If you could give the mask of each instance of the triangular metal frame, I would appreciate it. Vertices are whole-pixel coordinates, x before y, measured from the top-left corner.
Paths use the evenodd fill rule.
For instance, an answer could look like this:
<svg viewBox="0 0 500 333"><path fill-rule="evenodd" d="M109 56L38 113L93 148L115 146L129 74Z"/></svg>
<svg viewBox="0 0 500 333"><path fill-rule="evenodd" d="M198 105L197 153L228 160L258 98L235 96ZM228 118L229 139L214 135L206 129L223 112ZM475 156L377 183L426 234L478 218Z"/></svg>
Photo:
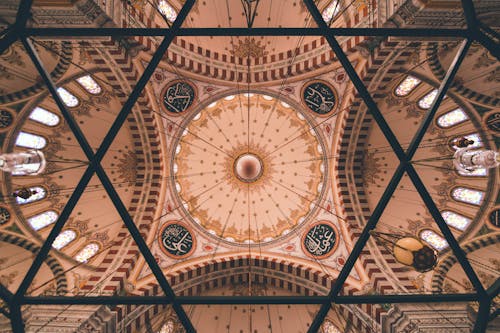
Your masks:
<svg viewBox="0 0 500 333"><path fill-rule="evenodd" d="M15 41L21 41L78 142L89 161L89 165L32 264L17 291L13 294L0 285L0 297L8 304L9 312L2 309L2 313L11 319L13 333L25 332L20 308L24 305L60 304L72 305L101 304L171 304L184 328L190 333L196 331L183 308L182 304L321 304L320 309L309 328L308 333L318 332L332 304L417 303L440 302L464 302L477 301L480 305L476 322L473 332L485 332L487 326L492 299L497 296L500 289L500 279L486 291L484 288L413 166L411 161L449 88L472 42L478 41L500 61L500 48L497 35L477 20L472 0L462 0L467 29L387 28L328 28L313 0L303 0L318 28L180 28L196 0L187 0L171 27L167 29L145 28L28 28L26 24L30 16L32 0L21 0L15 24L7 29L0 40L0 55ZM327 296L305 296L295 297L273 296L244 296L240 297L218 296L176 296L100 163L175 36L306 36L324 36L354 85L400 162L340 273ZM166 296L53 296L35 297L24 295L48 254L55 239L62 229L90 180L95 173L98 177ZM435 220L453 252L477 293L432 295L424 294L342 296L340 291L365 245L396 188L405 173L409 176L427 208ZM96 152L91 147L71 114L67 109L57 93L55 84L41 62L30 40L31 36L163 36L164 38ZM337 41L337 36L411 36L460 37L465 39L438 90L438 94L406 151L401 146L370 94Z"/></svg>

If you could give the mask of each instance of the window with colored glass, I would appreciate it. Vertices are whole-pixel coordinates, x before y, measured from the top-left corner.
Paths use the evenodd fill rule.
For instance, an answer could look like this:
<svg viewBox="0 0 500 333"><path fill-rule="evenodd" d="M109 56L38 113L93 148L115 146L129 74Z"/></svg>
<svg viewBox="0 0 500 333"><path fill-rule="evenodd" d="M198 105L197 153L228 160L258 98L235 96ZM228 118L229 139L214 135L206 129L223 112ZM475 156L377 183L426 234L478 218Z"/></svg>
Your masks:
<svg viewBox="0 0 500 333"><path fill-rule="evenodd" d="M95 95L99 95L102 91L102 89L98 83L89 75L87 75L77 78L77 82L89 93Z"/></svg>
<svg viewBox="0 0 500 333"><path fill-rule="evenodd" d="M472 220L464 216L451 211L443 211L441 214L446 223L450 226L461 231L463 231L468 227Z"/></svg>
<svg viewBox="0 0 500 333"><path fill-rule="evenodd" d="M21 131L18 135L16 141L16 146L34 149L43 149L47 144L47 140L43 137L42 136L26 132Z"/></svg>
<svg viewBox="0 0 500 333"><path fill-rule="evenodd" d="M65 230L58 235L54 241L52 245L52 247L58 250L60 250L66 246L73 241L76 237L76 232L72 230Z"/></svg>
<svg viewBox="0 0 500 333"><path fill-rule="evenodd" d="M79 101L77 97L64 88L61 87L57 89L57 91L59 96L63 102L67 107L76 107L79 103Z"/></svg>
<svg viewBox="0 0 500 333"><path fill-rule="evenodd" d="M174 22L177 17L177 13L173 7L165 0L160 0L158 4L158 9L161 14L170 22Z"/></svg>
<svg viewBox="0 0 500 333"><path fill-rule="evenodd" d="M100 246L96 243L91 243L86 245L83 249L79 251L75 257L75 260L79 262L86 263L94 256L96 255L100 248Z"/></svg>
<svg viewBox="0 0 500 333"><path fill-rule="evenodd" d="M57 220L58 216L58 214L54 211L47 211L29 218L27 220L30 225L33 229L38 231L39 230L53 223Z"/></svg>
<svg viewBox="0 0 500 333"><path fill-rule="evenodd" d="M60 120L59 116L45 109L40 107L36 107L29 115L29 119L47 126L53 127L59 124Z"/></svg>
<svg viewBox="0 0 500 333"><path fill-rule="evenodd" d="M425 242L435 249L439 251L446 249L448 245L447 241L441 236L436 233L432 230L426 229L427 230L423 230L420 234L420 238Z"/></svg>
<svg viewBox="0 0 500 333"><path fill-rule="evenodd" d="M472 189L463 187L457 187L452 190L452 191L451 195L454 200L470 204L476 205L480 205L484 197L484 192L477 190Z"/></svg>
<svg viewBox="0 0 500 333"><path fill-rule="evenodd" d="M394 94L399 97L403 97L409 95L421 82L422 81L417 78L410 75L409 74L396 88Z"/></svg>

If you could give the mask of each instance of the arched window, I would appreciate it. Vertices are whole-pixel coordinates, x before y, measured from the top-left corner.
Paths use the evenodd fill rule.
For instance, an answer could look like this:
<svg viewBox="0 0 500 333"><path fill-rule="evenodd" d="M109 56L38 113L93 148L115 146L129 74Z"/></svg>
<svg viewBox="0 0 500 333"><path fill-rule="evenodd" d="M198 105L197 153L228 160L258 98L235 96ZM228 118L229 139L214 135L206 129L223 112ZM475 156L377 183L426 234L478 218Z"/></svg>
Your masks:
<svg viewBox="0 0 500 333"><path fill-rule="evenodd" d="M79 101L77 97L72 94L67 90L65 88L59 87L61 88L57 88L57 91L59 96L62 100L64 104L68 107L76 107L79 103Z"/></svg>
<svg viewBox="0 0 500 333"><path fill-rule="evenodd" d="M99 244L95 243L88 243L83 249L79 251L75 257L75 260L84 263L88 262L89 259L96 255L100 248Z"/></svg>
<svg viewBox="0 0 500 333"><path fill-rule="evenodd" d="M473 140L474 142L473 144L468 147L477 148L479 148L483 146L480 136L478 133L475 133L464 136L462 136L470 140ZM452 142L458 139L462 137L457 137L452 140ZM455 145L453 145L454 150L459 148Z"/></svg>
<svg viewBox="0 0 500 333"><path fill-rule="evenodd" d="M463 187L457 187L452 190L452 191L451 195L454 200L458 201L475 205L480 205L484 197L484 192Z"/></svg>
<svg viewBox="0 0 500 333"><path fill-rule="evenodd" d="M29 115L29 119L35 121L44 125L53 127L59 124L60 120L59 116L40 107L36 107Z"/></svg>
<svg viewBox="0 0 500 333"><path fill-rule="evenodd" d="M444 128L448 128L456 125L465 121L469 119L465 112L462 109L458 108L454 110L446 113L438 118L437 121L438 126Z"/></svg>
<svg viewBox="0 0 500 333"><path fill-rule="evenodd" d="M427 94L418 101L418 106L423 109L429 109L434 101L437 95L438 91L438 89L434 89ZM446 98L446 97L447 96L443 97Z"/></svg>
<svg viewBox="0 0 500 333"><path fill-rule="evenodd" d="M322 15L323 20L327 23L330 23L333 18L340 12L340 4L339 0L334 0L323 10Z"/></svg>
<svg viewBox="0 0 500 333"><path fill-rule="evenodd" d="M177 17L177 13L173 7L165 0L160 0L158 4L158 9L161 14L170 22L174 22Z"/></svg>
<svg viewBox="0 0 500 333"><path fill-rule="evenodd" d="M335 325L329 320L325 320L323 324L323 333L342 333L342 331Z"/></svg>
<svg viewBox="0 0 500 333"><path fill-rule="evenodd" d="M417 78L410 75L409 74L396 88L394 94L399 97L403 97L409 95L421 82L422 81Z"/></svg>
<svg viewBox="0 0 500 333"><path fill-rule="evenodd" d="M471 222L471 219L451 211L443 211L441 214L446 223L450 226L461 231L463 231L468 227Z"/></svg>
<svg viewBox="0 0 500 333"><path fill-rule="evenodd" d="M37 231L55 222L57 219L59 215L54 211L47 211L29 218L27 220L33 229Z"/></svg>
<svg viewBox="0 0 500 333"><path fill-rule="evenodd" d="M481 168L479 169L474 170L471 172L466 172L459 170L457 170L458 174L462 175L463 176L487 176L488 174L488 172L486 168Z"/></svg>
<svg viewBox="0 0 500 333"><path fill-rule="evenodd" d="M33 194L28 199L24 199L20 197L15 198L17 203L21 205L41 200L46 197L47 194L46 189L40 186L35 186L33 187L29 187L29 189Z"/></svg>
<svg viewBox="0 0 500 333"><path fill-rule="evenodd" d="M11 172L12 175L15 176L22 176L26 175L33 174L39 171L42 166L42 164L40 163L31 163L27 164L23 164L21 168L16 169Z"/></svg>
<svg viewBox="0 0 500 333"><path fill-rule="evenodd" d="M420 232L420 238L427 243L432 247L437 250L440 251L448 247L448 244L444 238L433 231L429 229L426 229Z"/></svg>
<svg viewBox="0 0 500 333"><path fill-rule="evenodd" d="M89 75L87 75L77 78L77 82L89 93L95 95L99 95L102 91L102 89L98 83Z"/></svg>
<svg viewBox="0 0 500 333"><path fill-rule="evenodd" d="M172 320L168 320L167 322L163 324L163 325L157 333L173 333L174 331L174 324Z"/></svg>
<svg viewBox="0 0 500 333"><path fill-rule="evenodd" d="M44 137L37 135L21 131L18 135L16 141L16 145L20 147L22 147L34 149L42 149L47 145L47 141Z"/></svg>
<svg viewBox="0 0 500 333"><path fill-rule="evenodd" d="M64 247L74 240L76 237L76 232L72 230L65 230L58 235L54 241L52 245L52 247L58 250L62 249Z"/></svg>

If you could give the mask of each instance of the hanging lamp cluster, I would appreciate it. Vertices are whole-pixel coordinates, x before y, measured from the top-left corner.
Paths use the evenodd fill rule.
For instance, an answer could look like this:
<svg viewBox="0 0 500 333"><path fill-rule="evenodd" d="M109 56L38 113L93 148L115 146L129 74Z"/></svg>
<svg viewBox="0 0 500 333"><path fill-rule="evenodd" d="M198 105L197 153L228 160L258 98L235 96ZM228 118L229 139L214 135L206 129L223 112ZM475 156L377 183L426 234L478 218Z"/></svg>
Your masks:
<svg viewBox="0 0 500 333"><path fill-rule="evenodd" d="M436 266L438 257L436 251L418 239L412 236L379 232L371 230L370 234L376 238L388 251L392 253L396 260L401 264L412 267L417 271L422 273L430 271Z"/></svg>

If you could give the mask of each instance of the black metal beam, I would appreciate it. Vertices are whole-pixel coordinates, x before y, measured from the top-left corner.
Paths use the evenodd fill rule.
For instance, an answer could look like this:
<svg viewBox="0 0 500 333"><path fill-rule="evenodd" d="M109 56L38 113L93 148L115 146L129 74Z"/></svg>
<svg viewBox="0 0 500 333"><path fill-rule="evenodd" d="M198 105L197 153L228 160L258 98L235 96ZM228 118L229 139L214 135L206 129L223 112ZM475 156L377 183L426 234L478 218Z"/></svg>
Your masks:
<svg viewBox="0 0 500 333"><path fill-rule="evenodd" d="M460 37L465 38L468 34L468 30L464 29L455 29L407 28L403 29L397 28L292 28L285 27L279 28L180 28L175 36L321 36L325 35L340 36L381 36L410 37ZM114 36L166 36L171 33L171 28L62 28L28 28L24 30L24 36L65 37Z"/></svg>
<svg viewBox="0 0 500 333"><path fill-rule="evenodd" d="M8 49L18 38L18 34L14 27L11 27L0 40L0 55Z"/></svg>
<svg viewBox="0 0 500 333"><path fill-rule="evenodd" d="M482 31L478 30L474 35L475 39L479 41L483 47L485 47L496 59L500 60L500 46L498 42L492 39Z"/></svg>
<svg viewBox="0 0 500 333"><path fill-rule="evenodd" d="M470 281L479 295L482 297L486 295L486 292L483 286L468 260L464 252L453 235L449 227L443 218L439 210L413 166L414 165L407 165L407 172L416 189L420 195L422 199L446 240Z"/></svg>
<svg viewBox="0 0 500 333"><path fill-rule="evenodd" d="M57 93L55 86L42 64L29 40L23 39L24 45L55 100L69 124L71 129L85 153L90 160L90 164L72 196L42 247L15 295L15 301L22 300L26 291L47 255L53 242L61 230L68 217L89 181L94 171L96 172L106 190L152 271L166 295L171 299L173 307L180 321L184 326L187 332L196 332L181 305L175 302L175 295L141 235L104 171L100 163L126 119L148 81L164 55L174 37L174 33L182 24L193 5L195 0L188 0L180 12L169 33L157 49L155 54L118 115L95 155L73 118L66 109Z"/></svg>
<svg viewBox="0 0 500 333"><path fill-rule="evenodd" d="M388 125L375 102L353 67L346 55L337 41L334 36L325 36L326 39L342 65L365 104L382 131L401 163L394 173L391 179L352 250L337 279L333 285L329 294L329 299L334 302L350 272L366 244L370 236L370 231L374 229L378 221L402 177L405 169L404 165L407 161L406 155L392 131ZM330 302L322 305L308 330L309 333L313 333L318 332L323 321L330 309ZM316 23L321 28L326 28L326 24L323 20L321 15L318 9L312 0L303 0Z"/></svg>
<svg viewBox="0 0 500 333"><path fill-rule="evenodd" d="M26 24L31 15L31 9L33 0L21 0L16 17L15 26L16 26L16 30L19 32L26 28Z"/></svg>
<svg viewBox="0 0 500 333"><path fill-rule="evenodd" d="M442 100L470 46L470 41L464 41L440 87L436 98L430 110L415 135L407 152L403 151L398 141L366 88L352 66L336 39L332 36L325 36L364 102L377 123L400 161L400 163L368 221L353 249L337 280L332 287L329 297L334 301L339 293L345 280L352 269L367 241L370 236L368 232L376 227L377 222L400 181L405 170L410 167L409 162L415 153ZM481 291L479 281L467 260L463 260L465 255L461 256L459 245L452 247L457 256L462 258L460 262L474 285ZM309 329L311 333L318 330L330 308L330 304L324 304L321 308ZM322 20L321 14L312 0L304 0L311 14L319 27L323 27L327 24ZM434 203L423 198L426 204ZM421 196L426 194L422 191ZM438 215L442 218L438 210Z"/></svg>
<svg viewBox="0 0 500 333"><path fill-rule="evenodd" d="M11 317L9 312L4 308L0 308L0 313L6 317L6 318L10 319L10 317Z"/></svg>
<svg viewBox="0 0 500 333"><path fill-rule="evenodd" d="M10 310L10 319L11 323L12 333L24 333L24 327L25 327L21 311L21 306L18 304L12 304L12 302L9 308Z"/></svg>
<svg viewBox="0 0 500 333"><path fill-rule="evenodd" d="M62 211L43 245L41 247L28 271L13 297L18 301L22 298L51 249L52 243L60 232L90 180L94 172L93 164L91 163L84 173L82 177ZM54 86L50 78L50 74L46 71L30 41L25 39L23 42L26 50L45 83L50 90L53 91ZM56 101L60 98L57 93L53 96Z"/></svg>
<svg viewBox="0 0 500 333"><path fill-rule="evenodd" d="M23 304L30 305L56 304L61 305L116 305L120 304L127 305L135 305L144 304L148 305L159 304L171 304L171 298L167 296L56 296L28 296L23 299ZM233 304L322 304L330 302L328 296L178 296L177 300L179 304L191 305L212 304L226 305ZM367 295L339 296L335 298L335 304L367 304L390 303L422 303L453 302L465 302L478 301L478 295L469 293L467 294L409 294L387 295Z"/></svg>
<svg viewBox="0 0 500 333"><path fill-rule="evenodd" d="M2 298L4 302L8 303L6 304L10 303L11 300L13 295L4 285L0 283L0 298Z"/></svg>
<svg viewBox="0 0 500 333"><path fill-rule="evenodd" d="M487 293L488 295L491 299L495 298L499 293L500 289L500 278L497 278L493 284L487 289Z"/></svg>
<svg viewBox="0 0 500 333"><path fill-rule="evenodd" d="M477 29L478 27L478 22L475 11L474 5L472 0L461 0L464 14L468 28L472 31Z"/></svg>
<svg viewBox="0 0 500 333"><path fill-rule="evenodd" d="M489 299L483 299L479 304L479 309L477 315L475 324L472 333L482 333L486 332L487 326L488 326L491 302Z"/></svg>
<svg viewBox="0 0 500 333"><path fill-rule="evenodd" d="M178 296L177 301L181 304L275 304L321 304L327 300L327 296L247 296L192 296ZM166 296L112 296L80 297L82 296L70 297L56 296L52 297L25 297L24 304L88 304L92 305L103 304L109 305L126 304L149 304L171 304L170 298Z"/></svg>

